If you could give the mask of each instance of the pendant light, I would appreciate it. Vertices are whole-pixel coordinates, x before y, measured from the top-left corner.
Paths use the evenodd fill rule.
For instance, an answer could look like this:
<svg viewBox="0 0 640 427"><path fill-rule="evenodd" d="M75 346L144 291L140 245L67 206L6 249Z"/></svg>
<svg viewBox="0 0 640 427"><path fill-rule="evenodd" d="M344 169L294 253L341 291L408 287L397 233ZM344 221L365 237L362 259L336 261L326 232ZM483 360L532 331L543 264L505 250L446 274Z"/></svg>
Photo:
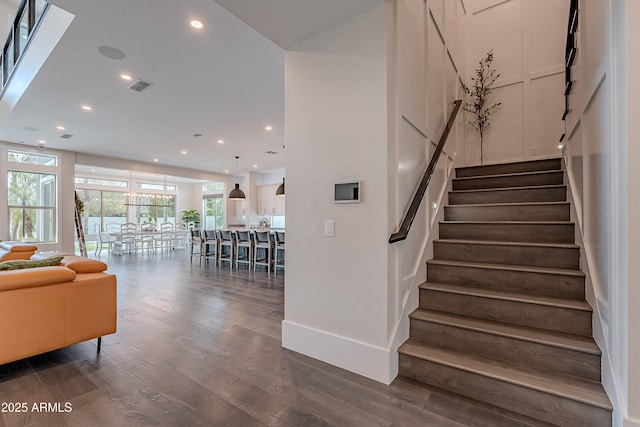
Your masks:
<svg viewBox="0 0 640 427"><path fill-rule="evenodd" d="M231 191L228 196L228 199L233 200L245 200L246 198L245 194L239 187L239 183L235 182L235 188L231 190ZM238 162L239 156L235 156L236 162L236 180L239 181L238 176Z"/></svg>
<svg viewBox="0 0 640 427"><path fill-rule="evenodd" d="M277 196L284 197L285 195L285 178L283 178L283 182L278 187L275 195Z"/></svg>

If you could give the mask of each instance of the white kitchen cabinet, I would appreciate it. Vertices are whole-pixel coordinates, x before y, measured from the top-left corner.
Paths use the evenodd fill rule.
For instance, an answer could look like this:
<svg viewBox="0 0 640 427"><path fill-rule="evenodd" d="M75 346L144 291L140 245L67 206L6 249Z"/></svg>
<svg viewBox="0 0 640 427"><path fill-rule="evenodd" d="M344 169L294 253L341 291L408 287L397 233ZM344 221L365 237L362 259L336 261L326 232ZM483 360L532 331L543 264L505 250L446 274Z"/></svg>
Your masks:
<svg viewBox="0 0 640 427"><path fill-rule="evenodd" d="M258 215L262 216L269 215L274 215L276 211L276 198L275 193L277 189L277 185L267 185L263 186L260 186L258 192Z"/></svg>
<svg viewBox="0 0 640 427"><path fill-rule="evenodd" d="M284 216L285 214L285 203L286 197L284 196L275 196L275 213L273 214L280 216Z"/></svg>
<svg viewBox="0 0 640 427"><path fill-rule="evenodd" d="M246 200L230 200L229 202L234 204L234 210L235 216L242 216L246 215Z"/></svg>

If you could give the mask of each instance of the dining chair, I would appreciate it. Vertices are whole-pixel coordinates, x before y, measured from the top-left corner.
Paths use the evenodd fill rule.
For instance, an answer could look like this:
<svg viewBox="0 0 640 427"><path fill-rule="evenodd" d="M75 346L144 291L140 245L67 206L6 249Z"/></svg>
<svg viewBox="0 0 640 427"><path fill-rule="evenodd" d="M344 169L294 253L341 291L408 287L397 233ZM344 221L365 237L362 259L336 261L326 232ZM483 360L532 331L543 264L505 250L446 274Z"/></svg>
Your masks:
<svg viewBox="0 0 640 427"><path fill-rule="evenodd" d="M157 229L157 225L154 221L150 223L143 223L140 228L140 232L139 243L141 250L143 253L146 245L147 252L151 252L155 245L155 241Z"/></svg>
<svg viewBox="0 0 640 427"><path fill-rule="evenodd" d="M123 251L121 239L121 229L122 223L110 222L105 224L105 230L110 239L114 240L113 246L113 250L112 252L116 255L122 255Z"/></svg>
<svg viewBox="0 0 640 427"><path fill-rule="evenodd" d="M239 264L242 263L247 265L249 270L251 270L252 258L253 245L253 241L252 234L248 231L244 231L240 230L236 231L235 248L235 260L236 268L239 268Z"/></svg>
<svg viewBox="0 0 640 427"><path fill-rule="evenodd" d="M174 224L170 222L164 222L160 224L159 234L157 234L157 238L155 240L155 244L157 250L158 246L162 252L164 249L171 250L174 238Z"/></svg>
<svg viewBox="0 0 640 427"><path fill-rule="evenodd" d="M174 234L172 243L172 247L175 249L183 248L186 247L189 238L188 235L188 228L186 223L182 222L177 222L174 227Z"/></svg>
<svg viewBox="0 0 640 427"><path fill-rule="evenodd" d="M116 242L116 235L111 235L107 232L103 232L99 224L96 224L95 227L98 238L98 243L96 247L95 256L100 256L101 252L105 245L107 246L109 256L114 250Z"/></svg>
<svg viewBox="0 0 640 427"><path fill-rule="evenodd" d="M120 233L120 238L121 250L123 253L127 252L131 253L135 253L138 248L139 238L137 225L134 223L129 222L121 224Z"/></svg>
<svg viewBox="0 0 640 427"><path fill-rule="evenodd" d="M267 272L270 273L271 269L271 264L273 244L269 231L255 231L254 258L253 262L254 266L254 271L258 265L262 265L267 267Z"/></svg>

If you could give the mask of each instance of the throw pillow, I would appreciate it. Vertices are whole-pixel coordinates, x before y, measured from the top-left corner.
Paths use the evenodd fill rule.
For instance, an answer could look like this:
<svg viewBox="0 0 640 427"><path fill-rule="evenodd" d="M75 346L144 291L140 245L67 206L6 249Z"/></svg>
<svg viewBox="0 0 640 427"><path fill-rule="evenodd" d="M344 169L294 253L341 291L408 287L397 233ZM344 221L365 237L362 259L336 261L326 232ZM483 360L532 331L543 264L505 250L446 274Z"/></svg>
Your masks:
<svg viewBox="0 0 640 427"><path fill-rule="evenodd" d="M0 262L0 271L5 270L14 270L21 269L36 268L50 266L59 266L63 257L55 257L51 258L42 260L14 260L10 261Z"/></svg>

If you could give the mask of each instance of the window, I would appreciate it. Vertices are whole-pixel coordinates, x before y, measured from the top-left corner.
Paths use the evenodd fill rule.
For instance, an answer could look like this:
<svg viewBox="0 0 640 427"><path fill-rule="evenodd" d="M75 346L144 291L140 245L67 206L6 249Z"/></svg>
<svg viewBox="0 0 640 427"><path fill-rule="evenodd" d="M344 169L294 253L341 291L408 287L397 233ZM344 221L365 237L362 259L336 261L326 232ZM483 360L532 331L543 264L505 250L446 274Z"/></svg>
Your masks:
<svg viewBox="0 0 640 427"><path fill-rule="evenodd" d="M203 184L203 192L223 192L224 190L224 183L218 182L215 183Z"/></svg>
<svg viewBox="0 0 640 427"><path fill-rule="evenodd" d="M56 175L53 174L8 170L8 198L9 220L9 232L10 240L40 242L46 243L57 241L57 225L56 210L57 192Z"/></svg>
<svg viewBox="0 0 640 427"><path fill-rule="evenodd" d="M137 188L148 190L170 191L174 192L177 191L177 187L175 185L157 184L141 182L137 183Z"/></svg>
<svg viewBox="0 0 640 427"><path fill-rule="evenodd" d="M78 196L84 203L85 207L82 218L83 228L87 235L95 235L101 230L105 230L106 223L125 223L127 218L126 206L124 204L126 201L126 193L97 190L83 189L76 189Z"/></svg>
<svg viewBox="0 0 640 427"><path fill-rule="evenodd" d="M51 155L36 154L19 152L15 151L8 151L8 161L11 163L30 164L48 166L57 166L57 156Z"/></svg>
<svg viewBox="0 0 640 427"><path fill-rule="evenodd" d="M170 194L166 191L177 192L177 185L162 183L136 182L135 180L123 180L84 176L86 177L75 177L76 189L80 198L85 202L85 206L92 206L91 210L85 207L83 222L86 233L95 233L100 229L104 230L107 223L118 223L133 222L139 224L147 222L167 222L176 223L176 194ZM146 190L144 193L129 191L129 187ZM122 188L122 193L117 189Z"/></svg>
<svg viewBox="0 0 640 427"><path fill-rule="evenodd" d="M102 186L106 186L128 188L128 182L126 181L113 180L103 179L90 178L86 177L75 177L75 184L84 184Z"/></svg>
<svg viewBox="0 0 640 427"><path fill-rule="evenodd" d="M220 229L224 228L224 199L222 194L215 194L213 195L207 195L203 197L203 202L205 215L203 228L207 230Z"/></svg>
<svg viewBox="0 0 640 427"><path fill-rule="evenodd" d="M135 199L136 217L137 223L141 224L147 222L154 222L158 223L167 222L175 223L175 203L176 197L173 195L160 195L146 194L144 195L137 195Z"/></svg>

